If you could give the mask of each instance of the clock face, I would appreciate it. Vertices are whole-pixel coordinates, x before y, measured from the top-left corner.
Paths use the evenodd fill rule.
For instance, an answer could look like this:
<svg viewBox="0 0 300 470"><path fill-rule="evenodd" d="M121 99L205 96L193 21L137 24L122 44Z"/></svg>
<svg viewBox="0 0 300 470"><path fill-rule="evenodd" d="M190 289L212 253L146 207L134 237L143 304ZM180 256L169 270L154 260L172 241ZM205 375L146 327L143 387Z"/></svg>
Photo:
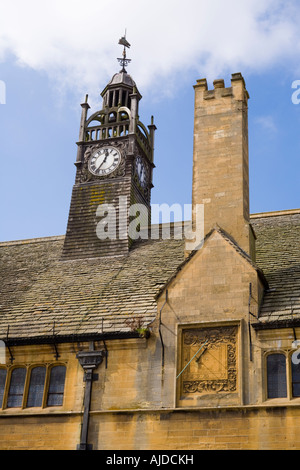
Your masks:
<svg viewBox="0 0 300 470"><path fill-rule="evenodd" d="M141 157L138 156L136 160L136 173L138 177L138 180L141 186L144 187L146 186L147 182L147 170L146 166L143 161Z"/></svg>
<svg viewBox="0 0 300 470"><path fill-rule="evenodd" d="M121 155L118 149L111 147L102 147L94 152L91 157L88 164L89 171L93 174L99 176L104 176L108 175L114 171L119 165L121 161Z"/></svg>

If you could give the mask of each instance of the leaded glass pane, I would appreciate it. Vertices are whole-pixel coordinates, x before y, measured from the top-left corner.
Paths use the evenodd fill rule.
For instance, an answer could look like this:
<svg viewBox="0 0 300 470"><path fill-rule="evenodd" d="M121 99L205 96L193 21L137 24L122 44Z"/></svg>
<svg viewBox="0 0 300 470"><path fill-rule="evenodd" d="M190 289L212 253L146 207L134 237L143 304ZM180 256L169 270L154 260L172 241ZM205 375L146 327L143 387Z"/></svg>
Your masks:
<svg viewBox="0 0 300 470"><path fill-rule="evenodd" d="M3 398L4 394L5 386L7 371L6 369L0 369L0 409L2 406L3 402Z"/></svg>
<svg viewBox="0 0 300 470"><path fill-rule="evenodd" d="M66 370L65 366L56 366L51 369L50 377L50 381L49 385L48 394L47 406L61 406L63 403L64 386Z"/></svg>
<svg viewBox="0 0 300 470"><path fill-rule="evenodd" d="M45 382L46 368L42 366L40 366L32 369L30 377L30 383L29 387L27 403L27 407L40 407L42 406L44 387Z"/></svg>
<svg viewBox="0 0 300 470"><path fill-rule="evenodd" d="M281 354L272 354L267 357L267 371L268 393L268 398L278 398L287 397L287 391L286 368L286 360L285 355Z"/></svg>
<svg viewBox="0 0 300 470"><path fill-rule="evenodd" d="M10 385L8 397L7 407L21 407L22 405L24 388L26 375L26 368L17 368L12 371L10 382Z"/></svg>
<svg viewBox="0 0 300 470"><path fill-rule="evenodd" d="M292 359L291 365L292 367L292 391L293 397L300 397L300 365L298 362L300 358L299 355L295 357L295 360Z"/></svg>

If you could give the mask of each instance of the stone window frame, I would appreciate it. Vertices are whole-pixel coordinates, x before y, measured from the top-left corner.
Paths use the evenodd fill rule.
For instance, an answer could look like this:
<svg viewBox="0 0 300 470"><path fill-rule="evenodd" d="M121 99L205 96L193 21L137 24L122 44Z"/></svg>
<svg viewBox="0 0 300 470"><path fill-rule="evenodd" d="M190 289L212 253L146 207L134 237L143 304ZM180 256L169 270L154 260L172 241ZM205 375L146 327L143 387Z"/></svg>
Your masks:
<svg viewBox="0 0 300 470"><path fill-rule="evenodd" d="M294 349L286 348L282 348L276 349L263 350L263 373L264 374L263 381L263 394L264 392L263 400L266 402L272 402L277 401L281 402L300 401L300 396L293 396L293 391L292 368L292 356L295 351ZM267 362L267 357L274 354L282 354L285 358L286 373L287 397L280 397L268 398L268 385Z"/></svg>
<svg viewBox="0 0 300 470"><path fill-rule="evenodd" d="M47 373L47 366L44 364L35 364L30 366L27 372L28 377L27 378L27 383L26 396L24 397L25 405L26 408L35 408L39 406L29 406L28 404L29 394L31 382L32 372L37 368L41 367L45 368L45 375L43 387L43 395L41 408L45 402L46 387Z"/></svg>
<svg viewBox="0 0 300 470"><path fill-rule="evenodd" d="M61 409L64 405L67 377L68 370L66 362L59 361L54 363L44 363L40 362L28 365L22 363L9 366L0 365L0 369L6 370L6 378L4 388L2 403L0 403L0 412L4 410L8 411L11 410L23 410L46 409L58 407ZM35 406L31 407L27 406L28 395L30 383L31 374L32 370L37 367L45 367L46 369L42 403L42 406ZM65 378L63 390L63 399L61 405L49 405L47 404L50 381L51 370L58 366L65 366ZM25 382L23 392L22 405L19 407L7 407L11 380L12 372L19 368L26 368L26 373Z"/></svg>
<svg viewBox="0 0 300 470"><path fill-rule="evenodd" d="M45 392L46 392L44 397L46 401L45 406L46 408L52 407L52 408L56 406L63 406L64 400L65 391L66 375L67 367L63 364L52 364L50 368L48 368L48 379L46 383ZM51 396L55 395L59 395L62 396L62 401L60 404L56 403L52 404L49 404L50 392L51 378L53 369L57 368L58 367L64 367L65 369L64 374L63 391L61 392L55 391L57 392L51 392Z"/></svg>
<svg viewBox="0 0 300 470"><path fill-rule="evenodd" d="M20 406L18 405L11 405L9 404L10 400L14 401L14 396L19 396L21 400L21 406L23 405L25 390L25 385L27 377L27 370L26 366L22 365L23 366L19 365L18 366L11 368L10 372L9 373L9 382L7 388L6 400L4 401L6 408L20 408ZM15 393L11 393L12 379L14 373L21 370L25 373L24 377L23 388L22 393L17 394Z"/></svg>
<svg viewBox="0 0 300 470"><path fill-rule="evenodd" d="M0 367L0 371L5 371L4 384L3 388L1 391L0 399L1 397L0 406L0 410L2 409L2 405L4 402L5 386L6 386L7 378L7 368L5 367Z"/></svg>

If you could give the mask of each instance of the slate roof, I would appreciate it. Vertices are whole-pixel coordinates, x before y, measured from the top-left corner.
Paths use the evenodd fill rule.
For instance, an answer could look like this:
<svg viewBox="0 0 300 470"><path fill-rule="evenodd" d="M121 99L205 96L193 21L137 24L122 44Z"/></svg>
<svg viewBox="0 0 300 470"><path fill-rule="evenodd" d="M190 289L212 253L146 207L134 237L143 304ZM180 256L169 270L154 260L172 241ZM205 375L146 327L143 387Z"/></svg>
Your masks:
<svg viewBox="0 0 300 470"><path fill-rule="evenodd" d="M0 296L0 339L5 337L9 325L9 338L32 337L44 335L48 336L52 335L55 322L55 335L86 335L90 333L115 332L128 332L153 320L157 312L155 295L184 259L183 240L160 240L139 242L130 252L128 256L122 256L66 261L60 260L64 237L49 238L12 243L0 243L0 275L1 279Z"/></svg>
<svg viewBox="0 0 300 470"><path fill-rule="evenodd" d="M251 223L257 236L256 245L256 262L263 270L269 285L269 289L265 294L259 317L259 323L298 320L300 320L300 210L280 212L269 215L260 214L251 218Z"/></svg>
<svg viewBox="0 0 300 470"><path fill-rule="evenodd" d="M0 243L0 339L5 339L9 328L9 338L50 337L54 331L57 336L83 335L109 333L131 333L136 327L149 324L157 315L156 297L184 261L184 240L151 240L137 243L127 256L66 261L60 260L64 236ZM269 286L264 299L258 323L263 324L300 318L300 210L253 216L251 222L257 237L257 266L262 269Z"/></svg>

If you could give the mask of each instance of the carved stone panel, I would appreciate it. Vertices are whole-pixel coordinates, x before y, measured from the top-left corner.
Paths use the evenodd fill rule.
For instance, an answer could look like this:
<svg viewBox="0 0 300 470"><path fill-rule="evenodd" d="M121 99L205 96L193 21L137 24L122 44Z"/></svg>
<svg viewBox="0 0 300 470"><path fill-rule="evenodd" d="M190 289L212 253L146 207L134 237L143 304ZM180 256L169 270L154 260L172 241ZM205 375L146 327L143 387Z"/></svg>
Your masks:
<svg viewBox="0 0 300 470"><path fill-rule="evenodd" d="M238 326L221 326L219 327L208 327L202 328L184 329L182 335L181 384L181 397L190 396L194 394L198 395L225 392L230 394L237 391L237 340Z"/></svg>

